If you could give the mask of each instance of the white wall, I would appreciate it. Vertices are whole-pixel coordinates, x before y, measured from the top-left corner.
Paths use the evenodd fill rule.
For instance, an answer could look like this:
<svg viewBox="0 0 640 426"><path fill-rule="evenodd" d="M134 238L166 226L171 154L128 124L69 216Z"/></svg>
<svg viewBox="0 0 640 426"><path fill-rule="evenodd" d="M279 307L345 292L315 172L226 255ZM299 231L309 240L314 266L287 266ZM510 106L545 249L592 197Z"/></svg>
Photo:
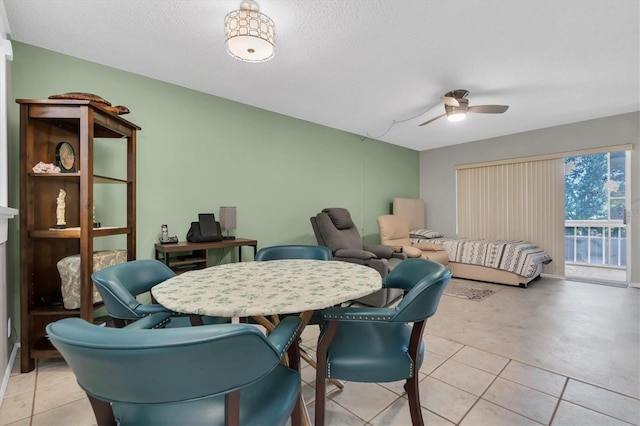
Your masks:
<svg viewBox="0 0 640 426"><path fill-rule="evenodd" d="M634 260L640 255L640 112L625 114L559 126L425 151L420 153L420 197L426 201L426 226L449 235L456 235L455 165L554 153L576 151L582 149L627 144L634 144L631 156L631 165L630 188L632 201L630 223L631 252ZM632 261L629 265L631 269L631 282L640 282L640 262Z"/></svg>
<svg viewBox="0 0 640 426"><path fill-rule="evenodd" d="M7 68L12 58L11 42L5 38L9 29L3 2L0 2L0 374L3 374L0 389L0 405L3 398L10 370L9 366L10 354L13 349L12 340L8 337L9 299L7 280L7 234L8 222L18 211L8 207L8 175L7 134L8 110L7 105L9 98L7 91L9 86Z"/></svg>

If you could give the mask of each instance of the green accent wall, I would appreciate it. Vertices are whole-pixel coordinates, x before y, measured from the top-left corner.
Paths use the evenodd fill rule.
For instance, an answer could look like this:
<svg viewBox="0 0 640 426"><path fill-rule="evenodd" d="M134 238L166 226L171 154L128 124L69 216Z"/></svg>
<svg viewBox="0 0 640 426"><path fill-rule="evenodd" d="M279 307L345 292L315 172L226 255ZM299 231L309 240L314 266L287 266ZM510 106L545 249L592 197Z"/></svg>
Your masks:
<svg viewBox="0 0 640 426"><path fill-rule="evenodd" d="M159 237L161 224L168 224L170 234L184 240L191 221L197 220L198 213L213 212L218 219L220 206L237 206L237 229L233 232L236 236L257 239L260 247L291 243L316 244L309 218L325 207L347 207L367 243L379 243L376 217L390 212L392 197L419 197L419 152L267 111L221 98L13 41L14 59L11 65L11 98L39 99L66 92L88 92L97 94L117 105L126 105L131 112L126 119L140 126L137 148L137 258L154 257L153 246ZM19 206L18 174L19 116L18 104L10 106L9 140L10 178L10 205ZM122 197L107 190L96 194L96 218L106 226L118 217ZM112 173L126 173L116 148L96 144L96 168L113 166ZM10 245L14 251L12 276L18 297L18 220L13 220ZM231 250L215 255L213 262L234 261L235 254ZM245 248L242 255L251 258L251 249ZM97 239L96 248L110 244Z"/></svg>

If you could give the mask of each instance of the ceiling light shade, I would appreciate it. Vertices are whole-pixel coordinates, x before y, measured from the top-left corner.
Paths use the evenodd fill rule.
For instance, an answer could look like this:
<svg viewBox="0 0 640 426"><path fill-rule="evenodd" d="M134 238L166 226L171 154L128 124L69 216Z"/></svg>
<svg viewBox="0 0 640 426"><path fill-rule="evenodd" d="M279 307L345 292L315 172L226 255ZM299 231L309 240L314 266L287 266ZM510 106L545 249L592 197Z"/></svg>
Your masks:
<svg viewBox="0 0 640 426"><path fill-rule="evenodd" d="M225 18L225 35L227 52L236 59L247 62L264 62L269 60L274 56L275 48L275 25L272 19L260 12L256 2L249 0L241 1L240 9L229 13Z"/></svg>
<svg viewBox="0 0 640 426"><path fill-rule="evenodd" d="M466 112L464 111L453 111L449 113L448 112L447 117L448 121L452 122L456 122L464 120L466 117Z"/></svg>
<svg viewBox="0 0 640 426"><path fill-rule="evenodd" d="M445 109L448 121L453 122L463 121L466 117L468 106L468 100L464 98L459 98L461 99L457 99L459 106L454 106L445 104Z"/></svg>

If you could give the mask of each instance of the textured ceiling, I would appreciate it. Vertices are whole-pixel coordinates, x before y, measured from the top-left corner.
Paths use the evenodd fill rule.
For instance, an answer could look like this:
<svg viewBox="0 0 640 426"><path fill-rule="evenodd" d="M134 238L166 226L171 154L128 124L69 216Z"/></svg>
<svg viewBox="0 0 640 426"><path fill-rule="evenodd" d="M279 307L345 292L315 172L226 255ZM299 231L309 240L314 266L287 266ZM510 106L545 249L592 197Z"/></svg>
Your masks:
<svg viewBox="0 0 640 426"><path fill-rule="evenodd" d="M4 0L12 39L308 121L418 150L422 150L640 110L640 3L636 0L499 0L412 0L259 0L261 11L271 17L276 23L276 55L270 62L255 64L237 62L226 53L224 45L223 16L239 6L240 1L212 0ZM470 105L493 104L511 105L503 115L472 114L464 121L452 124L443 118L421 128L417 125L445 111L438 98L451 89L469 89Z"/></svg>

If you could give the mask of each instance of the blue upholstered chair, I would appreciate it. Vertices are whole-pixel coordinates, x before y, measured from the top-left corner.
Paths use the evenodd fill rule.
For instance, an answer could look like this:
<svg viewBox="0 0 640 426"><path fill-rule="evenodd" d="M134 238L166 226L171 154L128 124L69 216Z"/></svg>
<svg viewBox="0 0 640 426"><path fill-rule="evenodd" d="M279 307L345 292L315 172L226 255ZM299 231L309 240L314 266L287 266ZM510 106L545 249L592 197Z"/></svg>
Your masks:
<svg viewBox="0 0 640 426"><path fill-rule="evenodd" d="M78 318L68 318L49 324L46 331L53 345L59 351L73 371L80 386L88 396L99 425L234 425L284 425L290 416L292 425L301 425L301 408L299 362L297 346L294 342L300 327L300 318L291 317L282 321L274 331L267 337L253 326L244 324L229 324L154 330L99 327ZM290 367L281 364L281 359L286 351Z"/></svg>
<svg viewBox="0 0 640 426"><path fill-rule="evenodd" d="M95 272L91 276L102 298L109 315L114 319L114 323L119 327L153 313L164 312L171 314L171 318L167 322L166 327L177 327L190 325L190 316L176 313L157 303L144 304L135 297L141 294L149 292L152 287L176 275L168 266L158 260L150 259L141 259L111 266ZM194 316L192 321L194 325L226 323L231 321L227 318L203 317Z"/></svg>
<svg viewBox="0 0 640 426"><path fill-rule="evenodd" d="M331 249L325 246L309 245L280 245L274 246L264 247L257 252L254 261L266 261L290 259L325 260L332 260L332 256ZM307 324L316 325L321 323L321 318L319 312L315 312ZM303 352L303 356L307 361L311 363L306 357L306 353ZM315 361L311 364L314 365Z"/></svg>
<svg viewBox="0 0 640 426"><path fill-rule="evenodd" d="M258 251L255 257L255 261L263 261L287 259L302 259L325 260L332 260L332 255L331 251L328 247L311 245L280 245L276 246L264 247Z"/></svg>
<svg viewBox="0 0 640 426"><path fill-rule="evenodd" d="M309 245L280 245L276 246L264 247L257 252L254 261L266 261L290 259L325 260L332 260L332 256L331 249L325 246ZM312 325L317 325L321 323L321 318L319 312L314 312L308 323ZM308 354L303 350L302 355L305 360L315 367L315 360L307 358ZM287 314L290 315L300 315L298 314ZM280 315L282 317L288 315Z"/></svg>
<svg viewBox="0 0 640 426"><path fill-rule="evenodd" d="M319 339L317 350L318 363L316 377L315 426L324 425L326 377L358 382L386 382L406 380L405 388L408 394L412 422L414 426L423 424L418 386L418 372L423 360L424 348L422 337L427 319L435 313L443 291L451 276L451 272L446 266L424 259L407 259L395 267L383 281L383 287L404 290L406 294L395 308L332 307L322 311L324 323Z"/></svg>
<svg viewBox="0 0 640 426"><path fill-rule="evenodd" d="M280 245L276 246L271 246L260 249L255 256L255 261L267 261L289 259L331 260L333 257L330 248L324 246L304 245ZM317 363L313 356L303 348L300 348L300 355L308 364L315 368ZM311 325L318 325L322 323L320 313L315 311L307 323ZM344 384L338 380L331 380L340 389L344 389ZM290 315L300 315L298 314L279 315L280 319Z"/></svg>

